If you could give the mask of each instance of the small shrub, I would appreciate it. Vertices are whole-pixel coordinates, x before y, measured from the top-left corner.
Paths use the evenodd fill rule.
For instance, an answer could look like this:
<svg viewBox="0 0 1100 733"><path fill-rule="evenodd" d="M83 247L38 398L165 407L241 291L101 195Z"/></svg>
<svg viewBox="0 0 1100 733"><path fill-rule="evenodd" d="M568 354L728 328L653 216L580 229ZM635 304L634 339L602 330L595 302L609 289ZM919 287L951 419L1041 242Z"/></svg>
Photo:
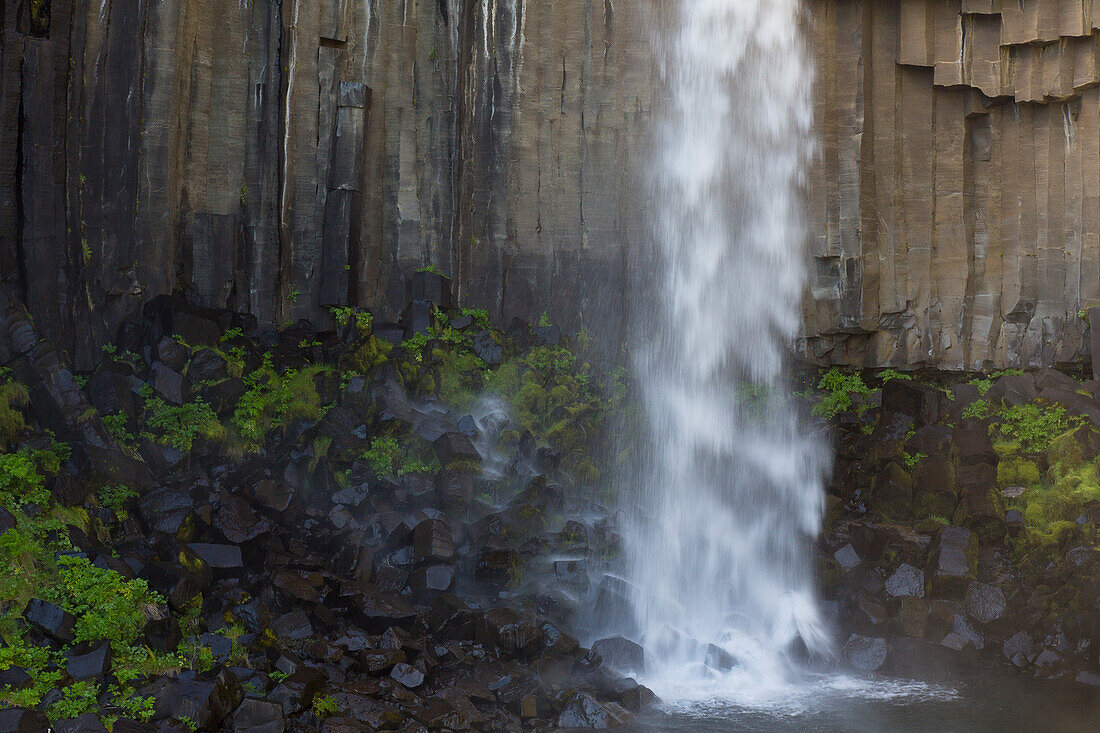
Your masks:
<svg viewBox="0 0 1100 733"><path fill-rule="evenodd" d="M889 368L881 371L876 375L881 383L885 384L892 379L896 379L904 381L912 381L914 376Z"/></svg>
<svg viewBox="0 0 1100 733"><path fill-rule="evenodd" d="M15 382L8 382L0 386L0 443L5 447L13 440L23 433L25 426L23 414L15 407L25 407L29 400L29 394L24 386Z"/></svg>
<svg viewBox="0 0 1100 733"><path fill-rule="evenodd" d="M1006 405L999 410L996 431L1001 437L1016 442L1022 451L1029 453L1045 452L1055 438L1084 424L1083 418L1067 414L1065 408L1059 405L1043 405L1032 403L1019 406Z"/></svg>
<svg viewBox="0 0 1100 733"><path fill-rule="evenodd" d="M378 477L393 476L399 477L414 473L436 473L439 469L439 465L427 446L419 441L411 440L404 446L394 436L378 436L372 439L370 448L364 453L364 458Z"/></svg>
<svg viewBox="0 0 1100 733"><path fill-rule="evenodd" d="M239 400L230 422L238 438L247 450L259 450L269 430L277 425L284 426L296 418L319 419L321 412L321 403L313 379L316 374L328 368L323 366L314 366L301 370L289 370L280 375L272 366L268 354L260 367L246 377L247 391Z"/></svg>
<svg viewBox="0 0 1100 733"><path fill-rule="evenodd" d="M868 395L872 391L866 386L859 374L845 375L839 369L834 367L822 377L818 385L818 389L827 392L812 410L813 414L828 420L843 412L849 411L853 407L852 394Z"/></svg>
<svg viewBox="0 0 1100 733"><path fill-rule="evenodd" d="M124 413L118 412L113 414L102 416L101 420L105 427L115 440L123 445L128 445L133 444L135 439L133 434L128 430L128 416Z"/></svg>
<svg viewBox="0 0 1100 733"><path fill-rule="evenodd" d="M98 709L97 694L97 689L93 681L83 680L72 683L64 689L62 699L52 705L47 711L47 717L51 720L58 720L76 718L84 714Z"/></svg>
<svg viewBox="0 0 1100 733"><path fill-rule="evenodd" d="M990 415L990 405L987 400L981 399L973 402L966 406L960 416L965 419L987 419Z"/></svg>
<svg viewBox="0 0 1100 733"><path fill-rule="evenodd" d="M127 502L138 496L138 492L126 486L120 485L112 486L108 485L100 488L96 493L97 499L102 506L118 511L122 510Z"/></svg>
<svg viewBox="0 0 1100 733"><path fill-rule="evenodd" d="M490 316L487 310L470 308L463 308L460 312L461 315L471 317L476 325L483 330L488 330L490 327Z"/></svg>
<svg viewBox="0 0 1100 733"><path fill-rule="evenodd" d="M315 697L312 706L313 713L321 718L330 717L336 715L339 711L339 707L334 697L327 695L325 696L319 696Z"/></svg>
<svg viewBox="0 0 1100 733"><path fill-rule="evenodd" d="M904 453L903 455L905 464L907 471L911 473L922 459L927 458L926 454L918 452L914 454Z"/></svg>
<svg viewBox="0 0 1100 733"><path fill-rule="evenodd" d="M148 588L147 582L141 579L127 580L117 573L97 567L85 558L74 556L61 556L58 560L58 584L53 593L55 601L68 610L77 618L73 631L77 643L84 641L110 640L113 646L121 647L129 644L139 637L146 623L143 608L163 601Z"/></svg>
<svg viewBox="0 0 1100 733"><path fill-rule="evenodd" d="M984 397L992 386L992 379L988 378L974 378L967 383L976 387L977 387L979 394Z"/></svg>
<svg viewBox="0 0 1100 733"><path fill-rule="evenodd" d="M222 442L226 436L225 429L210 406L200 399L178 406L169 404L158 397L149 397L146 401L146 425L156 432L158 441L185 453L190 451L196 439L204 439Z"/></svg>

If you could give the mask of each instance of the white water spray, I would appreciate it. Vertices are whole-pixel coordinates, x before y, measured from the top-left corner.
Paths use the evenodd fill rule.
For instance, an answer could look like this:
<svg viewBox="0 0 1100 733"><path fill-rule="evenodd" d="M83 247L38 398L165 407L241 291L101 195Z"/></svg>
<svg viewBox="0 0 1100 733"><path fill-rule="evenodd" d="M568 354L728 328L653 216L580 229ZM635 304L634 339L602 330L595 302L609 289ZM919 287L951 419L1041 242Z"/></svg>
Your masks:
<svg viewBox="0 0 1100 733"><path fill-rule="evenodd" d="M798 0L681 0L678 23L662 49L669 97L659 121L653 162L657 276L652 308L637 330L636 366L648 419L648 450L638 482L642 489L639 517L627 533L634 597L634 629L646 648L646 681L667 698L678 687L786 685L786 651L798 636L810 649L828 646L814 597L809 545L820 529L827 450L802 424L790 402L784 366L799 328L806 232L802 208L803 173L812 153L812 65L800 31L801 15Z"/></svg>

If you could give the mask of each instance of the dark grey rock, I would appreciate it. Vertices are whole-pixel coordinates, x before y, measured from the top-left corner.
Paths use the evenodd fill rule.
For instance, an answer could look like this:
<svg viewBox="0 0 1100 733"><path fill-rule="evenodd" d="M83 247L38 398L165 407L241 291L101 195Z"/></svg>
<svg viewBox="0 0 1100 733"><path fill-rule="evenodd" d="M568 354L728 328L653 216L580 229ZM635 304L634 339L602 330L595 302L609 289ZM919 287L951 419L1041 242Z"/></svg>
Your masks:
<svg viewBox="0 0 1100 733"><path fill-rule="evenodd" d="M295 640L300 640L311 638L314 632L308 617L302 609L297 609L279 617L273 622L272 629L278 637Z"/></svg>
<svg viewBox="0 0 1100 733"><path fill-rule="evenodd" d="M24 667L12 666L4 670L0 671L0 688L6 688L13 691L25 689L32 685L33 679Z"/></svg>
<svg viewBox="0 0 1100 733"><path fill-rule="evenodd" d="M267 518L258 516L248 503L240 497L233 496L227 498L219 507L213 517L213 525L229 543L239 544L250 541L267 533L271 530L271 523Z"/></svg>
<svg viewBox="0 0 1100 733"><path fill-rule="evenodd" d="M409 689L415 689L419 687L424 683L425 677L423 671L407 663L398 663L393 666L389 676L394 680L403 686Z"/></svg>
<svg viewBox="0 0 1100 733"><path fill-rule="evenodd" d="M981 624L990 623L1002 617L1006 608L1006 599L1002 590L996 586L979 582L973 582L968 587L965 600L967 613Z"/></svg>
<svg viewBox="0 0 1100 733"><path fill-rule="evenodd" d="M142 689L141 694L154 697L156 701L155 718L189 718L202 730L215 730L239 704L244 696L238 679L224 668L214 679L206 679L191 671L184 671L178 677L161 679Z"/></svg>
<svg viewBox="0 0 1100 733"><path fill-rule="evenodd" d="M215 661L221 663L227 663L232 653L232 640L214 633L206 632L199 637L199 645L210 649Z"/></svg>
<svg viewBox="0 0 1100 733"><path fill-rule="evenodd" d="M852 569L860 564L861 560L857 552L850 542L839 549L834 554L834 558L843 569Z"/></svg>
<svg viewBox="0 0 1100 733"><path fill-rule="evenodd" d="M191 543L187 546L212 568L223 569L231 569L244 567L240 548L234 545L203 543Z"/></svg>
<svg viewBox="0 0 1100 733"><path fill-rule="evenodd" d="M502 362L503 356L503 350L500 344L495 341L492 334L488 331L481 331L474 337L472 345L475 354L489 365L494 366L498 365Z"/></svg>
<svg viewBox="0 0 1100 733"><path fill-rule="evenodd" d="M934 597L961 597L971 581L975 579L977 559L977 539L970 529L954 527L944 527L939 531L934 542L930 563L931 585Z"/></svg>
<svg viewBox="0 0 1100 733"><path fill-rule="evenodd" d="M284 733L286 727L284 714L282 706L276 702L251 698L246 698L232 715L233 733Z"/></svg>
<svg viewBox="0 0 1100 733"><path fill-rule="evenodd" d="M642 646L622 636L615 636L596 641L592 645L591 649L601 655L603 664L619 672L626 673L641 673L645 671L644 658L644 650Z"/></svg>
<svg viewBox="0 0 1100 733"><path fill-rule="evenodd" d="M481 457L468 435L461 432L450 432L442 435L433 442L434 451L441 464L445 466L453 461L458 460L480 461Z"/></svg>
<svg viewBox="0 0 1100 733"><path fill-rule="evenodd" d="M557 583L571 590L584 593L589 588L589 577L587 569L587 561L583 558L578 559L558 560L553 562L554 577Z"/></svg>
<svg viewBox="0 0 1100 733"><path fill-rule="evenodd" d="M97 678L103 676L111 669L111 650L110 643L104 641L89 652L84 654L70 654L66 664L66 673L75 680L84 680Z"/></svg>
<svg viewBox="0 0 1100 733"><path fill-rule="evenodd" d="M107 729L100 720L94 713L87 713L77 718L53 721L52 728L53 733L107 733Z"/></svg>
<svg viewBox="0 0 1100 733"><path fill-rule="evenodd" d="M844 658L852 668L863 672L872 672L878 670L884 663L888 654L889 648L885 639L852 634L845 644L842 651Z"/></svg>
<svg viewBox="0 0 1100 733"><path fill-rule="evenodd" d="M451 528L444 520L437 518L428 518L418 523L413 530L414 561L418 563L448 563L454 560L455 552Z"/></svg>
<svg viewBox="0 0 1100 733"><path fill-rule="evenodd" d="M588 694L578 693L572 699L558 718L557 725L563 728L582 728L605 729L621 726L633 720L633 715L615 703L607 703L601 704Z"/></svg>
<svg viewBox="0 0 1100 733"><path fill-rule="evenodd" d="M434 564L419 567L410 575L410 584L415 592L422 595L432 595L449 591L455 583L455 570L453 566L445 564Z"/></svg>
<svg viewBox="0 0 1100 733"><path fill-rule="evenodd" d="M0 733L42 733L49 728L46 718L41 712L16 708L5 709L0 711Z"/></svg>
<svg viewBox="0 0 1100 733"><path fill-rule="evenodd" d="M1029 664L1032 651L1032 640L1029 634L1023 630L1014 634L1005 641L1002 646L1002 652L1005 657L1017 667L1023 667Z"/></svg>
<svg viewBox="0 0 1100 733"><path fill-rule="evenodd" d="M737 665L737 661L735 657L724 649L714 644L708 644L706 649L705 666L721 671L726 671L730 670Z"/></svg>
<svg viewBox="0 0 1100 733"><path fill-rule="evenodd" d="M227 360L213 349L205 348L195 352L187 366L186 375L191 384L197 384L205 382L214 383L226 379L228 375Z"/></svg>
<svg viewBox="0 0 1100 733"><path fill-rule="evenodd" d="M69 613L55 604L38 599L32 599L24 612L24 619L50 637L65 643L73 641L72 629L76 619Z"/></svg>
<svg viewBox="0 0 1100 733"><path fill-rule="evenodd" d="M910 565L902 563L894 573L887 578L884 585L887 594L893 597L909 597L922 598L925 593L925 579L923 570Z"/></svg>
<svg viewBox="0 0 1100 733"><path fill-rule="evenodd" d="M138 501L138 513L146 527L153 531L174 534L179 531L189 517L193 514L194 502L188 493L178 489L162 487L142 495Z"/></svg>
<svg viewBox="0 0 1100 733"><path fill-rule="evenodd" d="M189 386L183 376L162 363L158 362L153 364L150 379L150 385L158 395L168 402L177 405L181 404L187 401L189 394Z"/></svg>

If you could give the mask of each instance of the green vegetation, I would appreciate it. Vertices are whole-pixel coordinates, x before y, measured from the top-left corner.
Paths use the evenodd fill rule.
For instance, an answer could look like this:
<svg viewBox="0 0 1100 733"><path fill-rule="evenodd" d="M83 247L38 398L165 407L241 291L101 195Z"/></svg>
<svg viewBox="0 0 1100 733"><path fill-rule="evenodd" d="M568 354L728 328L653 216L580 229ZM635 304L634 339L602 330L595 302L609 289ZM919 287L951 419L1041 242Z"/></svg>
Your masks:
<svg viewBox="0 0 1100 733"><path fill-rule="evenodd" d="M826 393L822 398L813 408L813 414L828 420L841 413L853 409L852 395L867 395L872 392L866 385L859 374L844 375L838 368L834 367L824 374L816 387ZM856 407L857 413L862 415L866 408L865 403Z"/></svg>
<svg viewBox="0 0 1100 733"><path fill-rule="evenodd" d="M339 707L334 697L326 695L327 696L318 696L313 699L312 710L317 717L322 718L330 717L339 713Z"/></svg>
<svg viewBox="0 0 1100 733"><path fill-rule="evenodd" d="M1050 467L1045 476L1039 477L1037 468L1032 468L1015 458L1001 461L997 471L1000 479L1003 464L1010 464L1004 470L1007 479L1013 470L1023 480L1018 483L1027 486L1022 496L1012 506L1023 511L1027 532L1023 548L1061 546L1066 539L1077 534L1079 530L1076 520L1083 513L1086 503L1100 501L1100 457L1092 456L1090 446L1095 439L1095 431L1089 427L1080 427L1065 433L1050 441L1047 451L1047 457Z"/></svg>
<svg viewBox="0 0 1100 733"><path fill-rule="evenodd" d="M259 368L244 378L248 390L239 400L230 422L233 430L233 437L245 451L254 451L262 447L267 432L275 426L285 426L297 418L318 419L322 414L321 401L314 382L314 377L329 368L317 365L300 370L288 370L280 374L272 365L268 354Z"/></svg>
<svg viewBox="0 0 1100 733"><path fill-rule="evenodd" d="M67 446L55 443L48 450L22 450L0 454L0 503L15 516L15 526L0 534L0 635L0 670L18 665L30 676L30 685L23 690L0 689L0 707L36 707L50 690L62 686L64 650L58 652L32 644L20 618L33 597L59 606L74 615L73 643L108 641L114 653L111 681L103 698L92 682L78 682L61 687L63 695L45 711L51 720L72 717L113 707L138 717L150 717L152 701L134 696L132 683L140 676L178 665L173 655L156 655L140 644L148 607L164 603L142 580L128 580L113 571L97 567L88 559L75 553L65 527L75 524L88 531L88 515L81 509L56 506L46 488L46 477L57 471L68 456ZM100 503L117 509L134 494L124 487L102 487L97 493Z"/></svg>
<svg viewBox="0 0 1100 733"><path fill-rule="evenodd" d="M914 454L903 453L903 458L907 471L911 473L922 459L927 458L926 454L918 452Z"/></svg>
<svg viewBox="0 0 1100 733"><path fill-rule="evenodd" d="M466 308L462 308L459 315L471 317L478 328L482 330L488 330L490 327L490 317L488 311L482 309Z"/></svg>
<svg viewBox="0 0 1100 733"><path fill-rule="evenodd" d="M157 440L182 452L189 452L197 439L221 441L226 437L225 429L210 406L200 399L181 405L170 405L159 397L151 396L145 400L145 424L155 435Z"/></svg>
<svg viewBox="0 0 1100 733"><path fill-rule="evenodd" d="M125 413L120 412L103 416L102 415L101 420L107 430L118 443L124 446L129 446L133 444L135 440L135 436L131 433L128 427L129 418Z"/></svg>
<svg viewBox="0 0 1100 733"><path fill-rule="evenodd" d="M328 308L337 324L342 328L353 322L357 330L362 334L370 333L373 323L373 317L369 312L363 311L358 311L352 308L340 306Z"/></svg>
<svg viewBox="0 0 1100 733"><path fill-rule="evenodd" d="M128 487L120 485L108 485L100 488L96 494L97 499L102 506L121 512L124 508L126 503L138 496L139 493Z"/></svg>
<svg viewBox="0 0 1100 733"><path fill-rule="evenodd" d="M439 470L439 466L428 444L412 435L402 442L392 436L378 436L372 439L370 447L364 454L364 459L378 477L399 477L414 473L434 473Z"/></svg>
<svg viewBox="0 0 1100 733"><path fill-rule="evenodd" d="M18 408L25 407L29 400L28 392L23 385L13 381L9 381L0 385L0 448L6 448L12 440L21 434L25 428L24 418ZM4 379L10 374L3 374Z"/></svg>
<svg viewBox="0 0 1100 733"><path fill-rule="evenodd" d="M979 399L971 403L964 408L961 414L962 419L986 419L990 416L991 412L990 404L987 400Z"/></svg>
<svg viewBox="0 0 1100 733"><path fill-rule="evenodd" d="M1065 408L1056 404L1051 405L1035 403L1018 406L1004 405L997 411L993 428L993 439L1016 444L1023 453L1040 453L1046 451L1054 439L1060 435L1084 424L1083 418L1067 414Z"/></svg>
<svg viewBox="0 0 1100 733"><path fill-rule="evenodd" d="M882 384L885 384L892 379L896 379L904 381L912 381L914 376L889 368L881 371L876 375Z"/></svg>

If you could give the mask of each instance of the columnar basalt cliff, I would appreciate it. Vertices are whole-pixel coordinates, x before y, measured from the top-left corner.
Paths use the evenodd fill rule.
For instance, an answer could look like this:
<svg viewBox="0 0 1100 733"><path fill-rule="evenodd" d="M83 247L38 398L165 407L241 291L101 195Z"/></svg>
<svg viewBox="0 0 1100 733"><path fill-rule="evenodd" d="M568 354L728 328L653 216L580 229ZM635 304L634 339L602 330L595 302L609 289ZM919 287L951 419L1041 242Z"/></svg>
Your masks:
<svg viewBox="0 0 1100 733"><path fill-rule="evenodd" d="M648 122L658 79L651 45L669 2L473 0L254 0L102 0L19 0L4 4L0 39L0 275L18 284L35 319L82 367L92 364L120 321L158 293L182 292L203 305L251 311L266 325L325 316L326 305L350 302L393 314L403 303L408 272L428 262L453 275L458 299L502 313L552 313L565 324L602 319L629 288L628 266L644 270ZM805 303L807 355L824 363L926 365L955 369L1079 361L1091 357L1082 309L1100 303L1100 10L1089 0L813 0L807 3L817 74L818 163L811 176L814 275Z"/></svg>
<svg viewBox="0 0 1100 733"><path fill-rule="evenodd" d="M353 302L393 312L405 302L404 283L410 270L427 262L455 275L462 300L532 314L564 302L577 314L586 307L582 273L621 271L634 206L618 202L631 192L628 153L645 127L639 94L650 95L647 7L587 0L534 4L518 0L317 0L170 0L153 4L140 0L21 0L3 5L0 176L0 273L21 283L28 306L39 323L84 366L92 361L119 321L156 294L183 290L199 304L251 311L266 325L325 316L323 306Z"/></svg>
<svg viewBox="0 0 1100 733"><path fill-rule="evenodd" d="M806 309L809 354L827 362L869 364L931 364L953 369L1060 363L1088 358L1087 324L1077 313L1100 298L1100 71L1098 64L1100 7L1087 0L913 0L857 3L844 0L814 2L814 44L819 66L816 106L823 156L813 175L815 278Z"/></svg>

